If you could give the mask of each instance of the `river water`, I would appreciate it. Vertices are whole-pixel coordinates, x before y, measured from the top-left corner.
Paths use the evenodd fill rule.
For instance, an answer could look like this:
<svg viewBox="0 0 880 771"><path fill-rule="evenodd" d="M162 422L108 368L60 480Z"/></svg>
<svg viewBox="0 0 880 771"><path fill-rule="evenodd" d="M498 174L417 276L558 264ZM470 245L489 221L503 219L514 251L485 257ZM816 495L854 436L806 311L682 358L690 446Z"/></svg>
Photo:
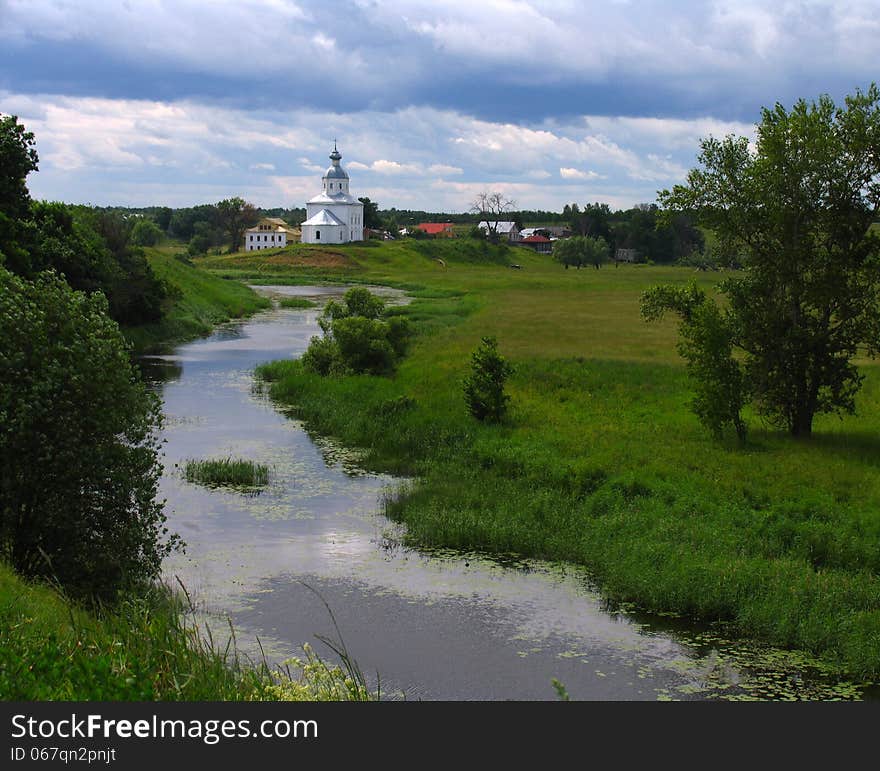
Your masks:
<svg viewBox="0 0 880 771"><path fill-rule="evenodd" d="M712 630L670 618L648 617L608 607L584 571L568 565L408 548L399 544L400 529L380 514L381 498L402 481L360 470L356 454L323 437L310 435L302 423L271 402L254 381L253 370L258 363L301 355L317 330L318 311L275 308L248 319L223 325L207 338L178 347L172 355L149 358L144 369L163 397L166 420L162 488L170 527L184 537L188 550L165 561L166 578L182 582L200 610L220 628L231 620L239 649L246 655L265 655L274 664L300 654L305 641L331 660L334 655L317 639L320 634L342 642L383 698L470 700L548 700L558 698L552 680L561 681L572 699L619 700L767 698L806 699L877 697L876 691L836 679L800 654L728 642ZM270 465L270 485L257 495L188 484L181 475L185 459L245 457ZM343 290L331 287L262 287L269 296L293 295L322 300Z"/></svg>

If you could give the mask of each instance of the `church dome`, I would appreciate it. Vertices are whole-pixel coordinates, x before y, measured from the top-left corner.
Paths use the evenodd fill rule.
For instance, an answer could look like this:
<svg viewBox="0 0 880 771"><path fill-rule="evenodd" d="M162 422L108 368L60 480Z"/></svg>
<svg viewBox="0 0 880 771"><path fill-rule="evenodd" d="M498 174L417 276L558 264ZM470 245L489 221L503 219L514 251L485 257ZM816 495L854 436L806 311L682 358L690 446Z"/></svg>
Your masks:
<svg viewBox="0 0 880 771"><path fill-rule="evenodd" d="M328 167L324 175L324 179L344 179L348 180L349 176L345 170L341 167L340 162L342 157L334 142L334 148L329 157L332 163L331 167Z"/></svg>

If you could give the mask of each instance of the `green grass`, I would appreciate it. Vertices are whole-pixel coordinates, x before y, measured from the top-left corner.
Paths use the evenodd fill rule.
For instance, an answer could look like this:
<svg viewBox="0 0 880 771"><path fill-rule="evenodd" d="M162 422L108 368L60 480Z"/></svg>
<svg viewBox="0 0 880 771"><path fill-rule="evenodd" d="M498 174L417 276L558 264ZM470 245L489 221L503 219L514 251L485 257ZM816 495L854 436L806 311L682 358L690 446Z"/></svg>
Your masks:
<svg viewBox="0 0 880 771"><path fill-rule="evenodd" d="M249 460L228 457L220 459L187 459L184 463L184 477L188 482L210 487L218 487L222 486L246 488L264 487L268 482L269 476L269 467Z"/></svg>
<svg viewBox="0 0 880 771"><path fill-rule="evenodd" d="M341 248L358 280L415 287L413 304L394 310L411 317L419 336L394 378L356 377L322 379L304 372L296 361L275 363L260 369L277 399L293 405L311 428L367 449L367 461L373 468L414 475L418 481L387 501L388 514L405 523L412 542L567 560L588 566L610 598L634 603L645 609L725 622L740 635L817 654L854 675L876 677L880 670L880 367L860 361L866 377L855 416L818 418L812 439L797 441L749 416L750 438L746 445L709 438L689 409L690 389L678 354L674 321L647 325L639 317L639 293L654 283L695 281L709 290L721 275L657 266L608 266L598 270L565 271L546 257L510 249L508 258L523 265L521 272L506 268L503 259L461 254L462 242L389 243L379 249ZM511 415L503 426L482 426L467 415L460 384L482 335L494 335L517 370L509 383ZM289 279L298 269L275 265L276 276Z"/></svg>
<svg viewBox="0 0 880 771"><path fill-rule="evenodd" d="M327 664L306 645L304 658L292 660L282 668L272 668L264 661L254 663L239 655L233 642L221 645L194 621L188 607L166 590L156 590L152 595L122 601L117 608L91 612L79 607L48 586L25 582L0 561L0 698L5 700L38 701L52 700L113 701L172 700L198 701L361 700L372 698L358 669L345 655L341 668Z"/></svg>
<svg viewBox="0 0 880 771"><path fill-rule="evenodd" d="M230 319L249 315L260 309L271 307L271 302L240 282L227 280L197 269L186 257L178 245L146 249L149 262L154 272L169 288L169 298L164 309L164 318L157 323L124 329L126 336L132 343L136 353L146 353L165 349L171 345L209 334L217 324Z"/></svg>
<svg viewBox="0 0 880 771"><path fill-rule="evenodd" d="M306 298L296 297L282 297L278 303L279 307L289 309L309 309L317 307L317 303Z"/></svg>

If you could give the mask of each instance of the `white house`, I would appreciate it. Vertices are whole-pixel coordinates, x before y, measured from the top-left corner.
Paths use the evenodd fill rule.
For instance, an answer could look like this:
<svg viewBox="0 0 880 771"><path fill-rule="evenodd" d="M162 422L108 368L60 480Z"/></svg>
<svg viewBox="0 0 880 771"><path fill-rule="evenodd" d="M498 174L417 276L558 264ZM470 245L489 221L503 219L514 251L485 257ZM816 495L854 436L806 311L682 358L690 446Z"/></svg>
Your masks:
<svg viewBox="0 0 880 771"><path fill-rule="evenodd" d="M354 197L349 194L349 175L340 165L341 155L334 144L334 149L329 156L332 164L326 171L322 179L324 190L306 203L306 219L302 226L302 243L343 243L351 241L360 241L364 239L363 204Z"/></svg>
<svg viewBox="0 0 880 771"><path fill-rule="evenodd" d="M492 220L488 222L484 220L479 223L479 227L489 235L494 228L495 232L499 238L507 240L511 242L518 242L520 239L520 232L515 223L511 221L498 221Z"/></svg>
<svg viewBox="0 0 880 771"><path fill-rule="evenodd" d="M245 251L251 251L272 248L282 248L293 242L297 235L296 231L280 218L262 218L255 226L246 230L244 237Z"/></svg>

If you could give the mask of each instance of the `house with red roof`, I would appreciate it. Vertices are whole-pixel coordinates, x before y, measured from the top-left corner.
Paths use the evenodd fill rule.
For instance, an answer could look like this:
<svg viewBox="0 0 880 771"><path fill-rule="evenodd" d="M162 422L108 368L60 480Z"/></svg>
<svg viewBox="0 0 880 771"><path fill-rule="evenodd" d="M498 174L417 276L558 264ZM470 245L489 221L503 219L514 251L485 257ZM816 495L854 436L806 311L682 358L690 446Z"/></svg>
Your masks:
<svg viewBox="0 0 880 771"><path fill-rule="evenodd" d="M420 223L414 227L433 237L454 237L453 223L443 223L428 222L424 223Z"/></svg>
<svg viewBox="0 0 880 771"><path fill-rule="evenodd" d="M552 253L552 243L550 238L540 234L534 234L521 239L518 243L523 246L529 247L538 253L544 254L548 254Z"/></svg>

